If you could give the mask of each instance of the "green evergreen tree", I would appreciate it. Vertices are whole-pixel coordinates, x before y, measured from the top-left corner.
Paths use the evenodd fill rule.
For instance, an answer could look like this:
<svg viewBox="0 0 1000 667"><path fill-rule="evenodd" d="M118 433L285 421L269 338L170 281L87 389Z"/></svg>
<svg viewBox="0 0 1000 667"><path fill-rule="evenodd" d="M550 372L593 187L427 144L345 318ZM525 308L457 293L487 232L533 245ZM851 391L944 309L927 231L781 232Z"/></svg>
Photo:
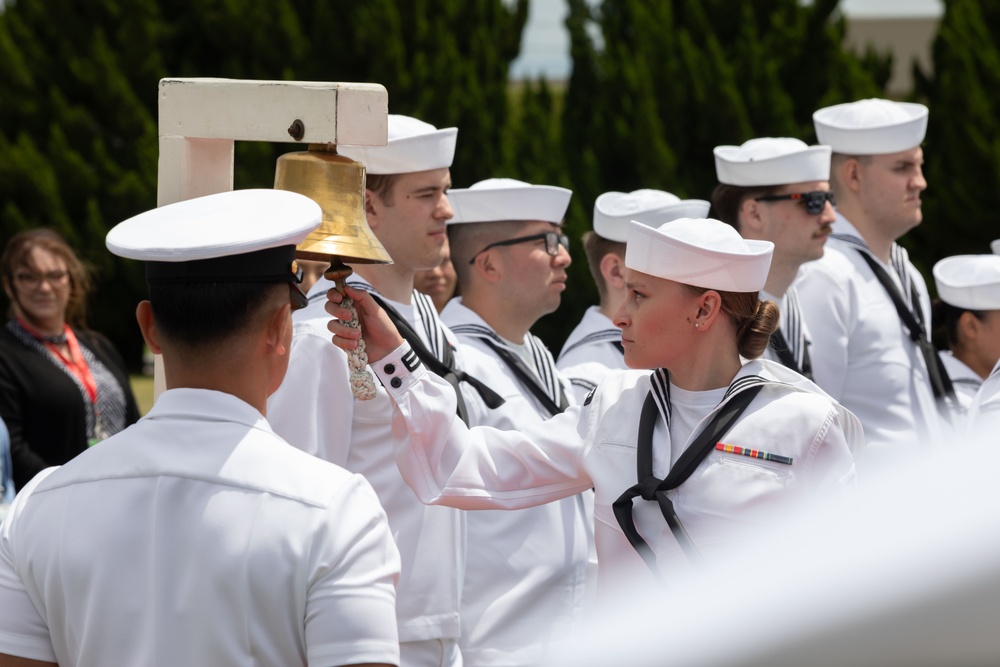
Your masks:
<svg viewBox="0 0 1000 667"><path fill-rule="evenodd" d="M221 0L131 0L126 6L115 0L7 0L0 10L0 242L20 230L44 225L56 228L97 270L96 293L90 308L90 325L109 335L130 362L138 367L142 343L134 322L134 304L146 292L140 266L111 256L104 247L104 236L112 225L156 204L157 88L160 78L177 77L379 82L388 89L390 112L415 115L437 125L461 127L454 170L455 184L466 184L489 176L503 163L502 146L511 133L507 120L507 69L518 53L529 0L367 0L361 4L323 0L270 0L265 3L238 3ZM239 142L236 146L235 187L271 187L276 156L302 146Z"/></svg>
<svg viewBox="0 0 1000 667"><path fill-rule="evenodd" d="M925 73L915 66L917 93L930 109L925 147L925 171L928 187L923 196L924 222L906 237L912 252L921 259L921 267L928 276L933 263L949 255L989 253L991 241L1000 237L996 223L1000 202L1000 100L996 97L1000 86L1000 7L971 0L947 0L938 35L933 46L933 74Z"/></svg>
<svg viewBox="0 0 1000 667"><path fill-rule="evenodd" d="M812 113L830 104L883 95L891 60L872 53L860 58L842 49L846 23L835 14L838 0L817 0L809 5L796 0L768 0L736 2L729 0L605 0L594 9L584 0L571 0L568 20L573 66L563 110L562 140L569 173L585 220L570 220L570 228L589 228L593 202L601 192L653 188L666 190L684 198L708 199L716 183L713 147L763 136L791 136L815 143ZM577 322L583 308L569 299L558 313L562 321Z"/></svg>

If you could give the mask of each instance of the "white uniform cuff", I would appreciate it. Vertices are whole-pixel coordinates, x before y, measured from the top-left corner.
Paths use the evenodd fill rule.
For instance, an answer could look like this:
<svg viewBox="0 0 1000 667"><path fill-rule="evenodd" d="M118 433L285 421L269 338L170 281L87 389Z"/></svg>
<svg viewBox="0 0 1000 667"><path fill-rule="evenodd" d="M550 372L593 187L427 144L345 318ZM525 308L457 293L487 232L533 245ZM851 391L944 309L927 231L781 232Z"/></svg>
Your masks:
<svg viewBox="0 0 1000 667"><path fill-rule="evenodd" d="M390 395L397 396L404 393L426 373L426 369L408 343L406 341L382 359L372 364L371 367L382 384Z"/></svg>

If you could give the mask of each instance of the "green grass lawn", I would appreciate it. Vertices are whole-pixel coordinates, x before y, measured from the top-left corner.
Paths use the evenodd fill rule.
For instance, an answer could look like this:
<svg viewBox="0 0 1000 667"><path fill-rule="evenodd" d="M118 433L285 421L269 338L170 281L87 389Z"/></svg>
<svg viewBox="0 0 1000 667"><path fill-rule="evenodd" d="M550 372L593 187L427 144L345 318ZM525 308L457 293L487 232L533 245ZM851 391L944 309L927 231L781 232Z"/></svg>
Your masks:
<svg viewBox="0 0 1000 667"><path fill-rule="evenodd" d="M132 389L137 401L139 409L141 415L145 415L153 404L153 387L154 385L152 376L136 375L130 375L130 381Z"/></svg>

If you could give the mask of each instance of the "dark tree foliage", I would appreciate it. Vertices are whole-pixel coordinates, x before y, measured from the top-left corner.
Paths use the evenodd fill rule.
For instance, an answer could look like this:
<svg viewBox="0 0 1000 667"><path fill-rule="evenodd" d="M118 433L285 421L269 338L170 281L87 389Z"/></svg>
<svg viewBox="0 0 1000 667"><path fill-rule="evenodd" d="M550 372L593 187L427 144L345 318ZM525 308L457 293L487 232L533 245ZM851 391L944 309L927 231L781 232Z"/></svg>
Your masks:
<svg viewBox="0 0 1000 667"><path fill-rule="evenodd" d="M945 12L933 49L933 74L924 73L914 65L917 95L930 109L925 150L925 175L929 185L924 198L924 222L906 237L912 254L916 255L926 276L936 261L950 255L990 253L990 241L1000 237L997 221L1000 208L1000 98L996 95L1000 88L1000 5L972 0L946 0Z"/></svg>
<svg viewBox="0 0 1000 667"><path fill-rule="evenodd" d="M568 26L574 67L566 93L561 136L567 171L576 193L569 228L579 234L589 228L593 202L602 192L653 188L666 190L684 198L708 199L716 183L712 150L716 145L739 144L753 137L791 136L815 143L812 112L827 105L882 95L890 70L890 60L870 52L861 59L843 49L845 21L835 13L838 0L818 0L808 5L797 0L767 0L736 2L729 0L604 0L594 9L584 0L569 0ZM577 292L560 307L557 319L575 322L585 306ZM571 270L579 283L588 285L591 302L597 301L581 256Z"/></svg>
<svg viewBox="0 0 1000 667"><path fill-rule="evenodd" d="M518 53L528 0L367 0L360 2L321 0L270 0L261 4L221 0L130 0L127 4L113 0L7 0L0 11L0 242L20 230L45 225L60 231L97 271L97 293L90 303L90 325L110 335L133 365L139 364L141 342L134 320L134 305L145 292L140 266L112 257L104 247L104 234L116 223L156 204L157 84L162 77L176 77L379 82L389 90L390 112L414 115L437 125L461 127L454 171L457 186L487 177L503 166L504 145L512 134L507 119L507 69ZM235 187L270 187L277 154L298 148L283 144L237 143Z"/></svg>

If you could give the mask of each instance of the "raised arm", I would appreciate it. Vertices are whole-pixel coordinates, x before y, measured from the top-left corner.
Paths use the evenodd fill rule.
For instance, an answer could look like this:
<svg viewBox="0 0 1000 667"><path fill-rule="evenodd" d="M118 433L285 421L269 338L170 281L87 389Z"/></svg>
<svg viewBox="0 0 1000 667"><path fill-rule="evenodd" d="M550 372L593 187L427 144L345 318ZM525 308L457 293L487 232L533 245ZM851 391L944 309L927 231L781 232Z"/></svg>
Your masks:
<svg viewBox="0 0 1000 667"><path fill-rule="evenodd" d="M456 415L456 402L453 387L424 368L389 320L367 293L349 289L348 294L355 302L371 366L394 402L393 433L396 460L404 479L423 502L467 509L513 509L535 506L579 493L593 486L582 466L590 424L590 409L574 407L552 419L520 431L503 431L487 427L468 428ZM358 333L334 319L329 325L335 344L346 350L356 348ZM339 307L340 295L333 291L326 309L336 317L348 317Z"/></svg>

